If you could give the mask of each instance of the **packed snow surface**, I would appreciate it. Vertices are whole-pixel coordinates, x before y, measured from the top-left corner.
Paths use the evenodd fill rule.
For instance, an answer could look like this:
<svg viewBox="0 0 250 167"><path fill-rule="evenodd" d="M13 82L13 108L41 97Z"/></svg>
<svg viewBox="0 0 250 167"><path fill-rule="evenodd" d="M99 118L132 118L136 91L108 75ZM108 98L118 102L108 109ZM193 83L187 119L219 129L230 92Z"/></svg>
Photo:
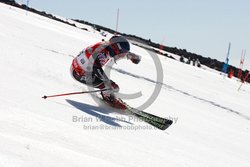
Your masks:
<svg viewBox="0 0 250 167"><path fill-rule="evenodd" d="M113 65L110 76L119 86L122 94L132 94L141 92L142 96L135 99L124 99L129 105L136 107L142 105L151 95L155 87L160 84L162 88L158 97L145 111L162 117L166 117L174 120L174 124L165 131L154 129L149 125L134 118L123 114L95 101L89 94L59 97L45 100L41 96L78 91L88 90L86 86L79 83L72 78L69 71L72 59L85 47L105 39L98 31L86 31L19 9L0 3L0 69L1 73L0 88L0 167L10 167L15 166L28 167L49 167L116 166L129 167L176 166L188 166L192 167L211 166L249 166L250 160L250 85L245 83L240 91L236 91L240 84L236 79L228 79L217 73L188 65L159 55L163 71L163 81L160 83L156 81L157 75L155 65L149 53L145 50L133 45L131 51L143 57L140 64L136 65L125 59L120 61Z"/></svg>

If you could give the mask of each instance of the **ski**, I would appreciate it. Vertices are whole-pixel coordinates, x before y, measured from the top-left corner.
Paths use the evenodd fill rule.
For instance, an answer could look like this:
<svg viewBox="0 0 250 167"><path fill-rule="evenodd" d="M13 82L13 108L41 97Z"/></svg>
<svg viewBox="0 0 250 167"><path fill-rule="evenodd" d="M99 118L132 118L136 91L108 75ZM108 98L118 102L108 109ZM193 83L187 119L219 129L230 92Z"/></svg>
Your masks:
<svg viewBox="0 0 250 167"><path fill-rule="evenodd" d="M157 128L162 130L166 130L173 122L174 121L164 118L162 118L158 116L142 111L134 108L126 104L127 108L125 111L127 113L135 116L141 119L145 122L146 122L151 125Z"/></svg>
<svg viewBox="0 0 250 167"><path fill-rule="evenodd" d="M126 109L124 110L120 110L130 115L132 115L136 117L153 126L161 130L166 130L173 122L173 121L168 119L157 116L143 111L137 109L130 106L126 103L120 99L117 99L126 106ZM116 109L118 109L117 108L113 106L109 103L105 101L101 98L98 98L101 100L106 104Z"/></svg>

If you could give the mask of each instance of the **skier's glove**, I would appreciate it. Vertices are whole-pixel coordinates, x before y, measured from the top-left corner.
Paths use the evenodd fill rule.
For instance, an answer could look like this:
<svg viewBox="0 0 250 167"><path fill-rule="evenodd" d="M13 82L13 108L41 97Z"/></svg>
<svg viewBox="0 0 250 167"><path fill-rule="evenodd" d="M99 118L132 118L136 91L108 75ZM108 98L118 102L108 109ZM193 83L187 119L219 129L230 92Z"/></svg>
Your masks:
<svg viewBox="0 0 250 167"><path fill-rule="evenodd" d="M139 64L140 60L141 62L141 57L133 53L129 53L127 56L127 58L131 60L134 64Z"/></svg>

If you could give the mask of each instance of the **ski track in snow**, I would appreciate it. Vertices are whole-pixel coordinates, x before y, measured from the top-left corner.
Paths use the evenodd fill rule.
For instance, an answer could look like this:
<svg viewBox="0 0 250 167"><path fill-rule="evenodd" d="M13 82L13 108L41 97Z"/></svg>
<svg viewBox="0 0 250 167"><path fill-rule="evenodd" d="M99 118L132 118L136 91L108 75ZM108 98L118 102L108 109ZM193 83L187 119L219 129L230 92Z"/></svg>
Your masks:
<svg viewBox="0 0 250 167"><path fill-rule="evenodd" d="M229 112L231 112L240 116L245 119L250 120L250 117L247 116L237 111L232 109L219 104L213 101L208 100L191 94L182 90L173 87L173 86L162 83L155 81L152 79L142 76L137 75L126 71L125 70L113 67L108 67L118 72L135 78L140 79L147 81L151 83L158 84L160 84L165 88L175 91L184 95L195 99L212 105L216 107L220 108Z"/></svg>

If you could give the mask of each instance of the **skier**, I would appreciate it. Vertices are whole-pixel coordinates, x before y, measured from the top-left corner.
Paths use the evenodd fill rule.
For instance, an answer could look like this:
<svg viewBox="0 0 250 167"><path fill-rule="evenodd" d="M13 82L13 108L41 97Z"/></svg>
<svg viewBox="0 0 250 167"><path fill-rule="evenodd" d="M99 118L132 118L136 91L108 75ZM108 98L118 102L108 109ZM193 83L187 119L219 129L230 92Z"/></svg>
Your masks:
<svg viewBox="0 0 250 167"><path fill-rule="evenodd" d="M130 52L130 45L128 41L124 37L115 35L115 36L111 37L108 42L103 41L88 47L81 51L77 57L73 61L71 67L71 73L74 78L78 81L89 86L103 90L101 94L104 100L105 101L110 104L114 107L120 109L126 109L126 106L120 100L116 98L115 93L119 92L119 86L113 81L109 79L105 73L102 68L111 58L116 62L118 59L126 58L130 60L135 64L139 64L141 57L135 54Z"/></svg>

